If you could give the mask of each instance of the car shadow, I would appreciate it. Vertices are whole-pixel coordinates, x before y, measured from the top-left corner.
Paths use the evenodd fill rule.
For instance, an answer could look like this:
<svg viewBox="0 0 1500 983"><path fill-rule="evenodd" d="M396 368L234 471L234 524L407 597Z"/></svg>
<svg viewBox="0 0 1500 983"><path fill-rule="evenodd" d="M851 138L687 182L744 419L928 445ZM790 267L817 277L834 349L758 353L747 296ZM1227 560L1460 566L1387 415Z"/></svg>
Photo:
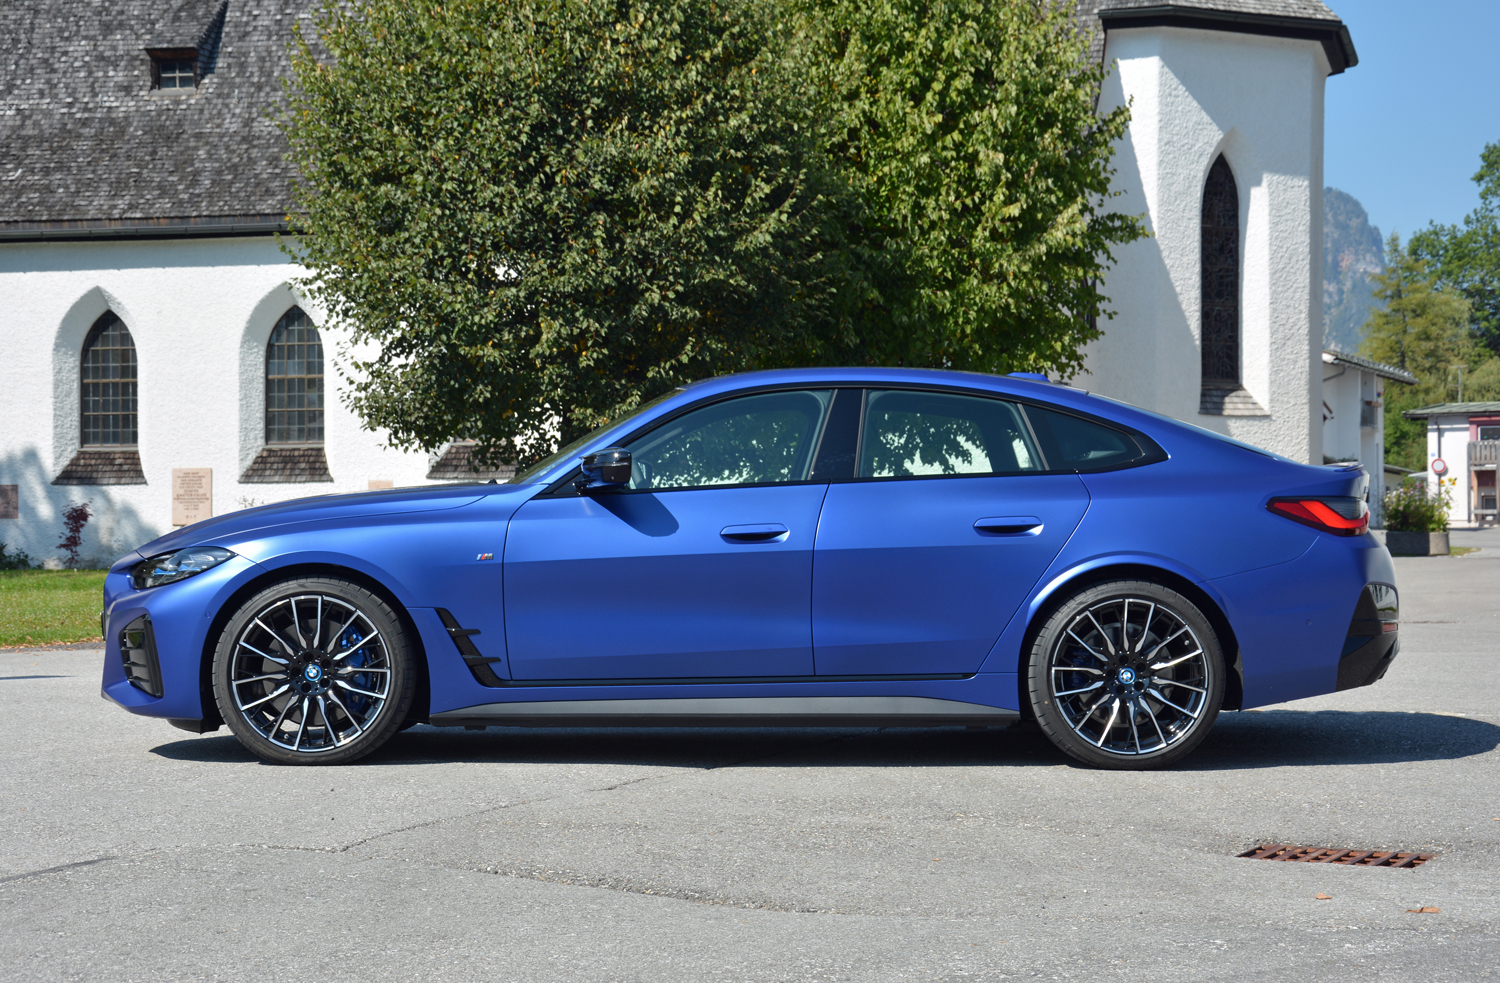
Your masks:
<svg viewBox="0 0 1500 983"><path fill-rule="evenodd" d="M1032 725L1002 730L973 731L960 728L796 729L540 729L492 727L482 732L418 726L399 735L360 763L389 766L454 762L532 764L620 764L711 769L725 767L875 767L1052 766L1071 763ZM1171 770L1192 771L1413 762L1451 760L1485 753L1500 746L1500 726L1480 720L1433 713L1275 710L1223 714L1203 745ZM161 744L151 752L167 759L208 763L257 761L227 731Z"/></svg>

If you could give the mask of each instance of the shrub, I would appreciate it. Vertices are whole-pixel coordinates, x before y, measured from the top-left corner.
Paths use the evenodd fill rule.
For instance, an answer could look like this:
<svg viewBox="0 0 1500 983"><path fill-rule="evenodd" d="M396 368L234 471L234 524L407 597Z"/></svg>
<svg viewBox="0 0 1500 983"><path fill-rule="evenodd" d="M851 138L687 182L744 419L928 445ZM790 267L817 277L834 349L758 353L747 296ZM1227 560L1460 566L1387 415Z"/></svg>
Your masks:
<svg viewBox="0 0 1500 983"><path fill-rule="evenodd" d="M1386 528L1390 531L1409 532L1447 532L1450 501L1444 486L1450 488L1457 485L1456 479L1440 479L1435 490L1429 491L1428 483L1424 480L1406 481L1400 487L1386 491L1382 503Z"/></svg>
<svg viewBox="0 0 1500 983"><path fill-rule="evenodd" d="M77 569L80 563L79 548L82 544L83 531L92 515L89 500L69 507L62 512L65 529L65 538L58 544L58 548L69 554L66 563L70 569Z"/></svg>
<svg viewBox="0 0 1500 983"><path fill-rule="evenodd" d="M32 565L32 558L23 550L17 549L9 552L5 543L0 542L0 570L23 570L30 569Z"/></svg>

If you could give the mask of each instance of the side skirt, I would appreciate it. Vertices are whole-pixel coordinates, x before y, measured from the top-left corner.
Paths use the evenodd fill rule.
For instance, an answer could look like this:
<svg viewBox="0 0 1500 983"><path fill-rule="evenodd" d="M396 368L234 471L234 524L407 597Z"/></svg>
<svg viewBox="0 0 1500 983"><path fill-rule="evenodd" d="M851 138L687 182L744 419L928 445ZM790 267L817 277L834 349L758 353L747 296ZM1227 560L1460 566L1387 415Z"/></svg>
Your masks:
<svg viewBox="0 0 1500 983"><path fill-rule="evenodd" d="M926 697L896 696L807 696L803 697L767 697L515 702L485 704L432 714L430 722L433 726L626 727L738 727L1005 726L1020 720L1018 712L978 704Z"/></svg>

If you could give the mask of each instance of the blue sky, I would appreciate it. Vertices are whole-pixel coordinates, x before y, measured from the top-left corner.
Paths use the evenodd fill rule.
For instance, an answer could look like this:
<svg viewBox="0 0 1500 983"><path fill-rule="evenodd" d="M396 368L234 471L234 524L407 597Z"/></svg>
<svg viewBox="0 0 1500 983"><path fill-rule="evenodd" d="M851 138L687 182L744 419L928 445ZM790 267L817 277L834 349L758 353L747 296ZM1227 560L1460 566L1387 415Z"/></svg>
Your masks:
<svg viewBox="0 0 1500 983"><path fill-rule="evenodd" d="M1361 63L1326 82L1325 182L1358 198L1384 236L1398 230L1404 239L1430 222L1457 223L1478 204L1477 186L1470 179L1479 166L1479 154L1486 143L1500 141L1500 81L1495 72L1496 40L1500 35L1500 0L1324 0L1350 28Z"/></svg>

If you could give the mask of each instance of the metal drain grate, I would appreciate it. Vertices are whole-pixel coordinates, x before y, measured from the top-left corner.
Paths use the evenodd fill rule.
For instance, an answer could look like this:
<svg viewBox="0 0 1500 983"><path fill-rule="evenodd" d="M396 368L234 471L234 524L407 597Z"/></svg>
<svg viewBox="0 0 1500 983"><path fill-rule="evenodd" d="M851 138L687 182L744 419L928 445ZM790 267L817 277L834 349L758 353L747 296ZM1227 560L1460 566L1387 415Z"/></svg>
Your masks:
<svg viewBox="0 0 1500 983"><path fill-rule="evenodd" d="M1412 869L1434 858L1435 854L1325 848L1287 845L1265 844L1237 855L1241 858L1310 863L1329 863L1333 864Z"/></svg>

